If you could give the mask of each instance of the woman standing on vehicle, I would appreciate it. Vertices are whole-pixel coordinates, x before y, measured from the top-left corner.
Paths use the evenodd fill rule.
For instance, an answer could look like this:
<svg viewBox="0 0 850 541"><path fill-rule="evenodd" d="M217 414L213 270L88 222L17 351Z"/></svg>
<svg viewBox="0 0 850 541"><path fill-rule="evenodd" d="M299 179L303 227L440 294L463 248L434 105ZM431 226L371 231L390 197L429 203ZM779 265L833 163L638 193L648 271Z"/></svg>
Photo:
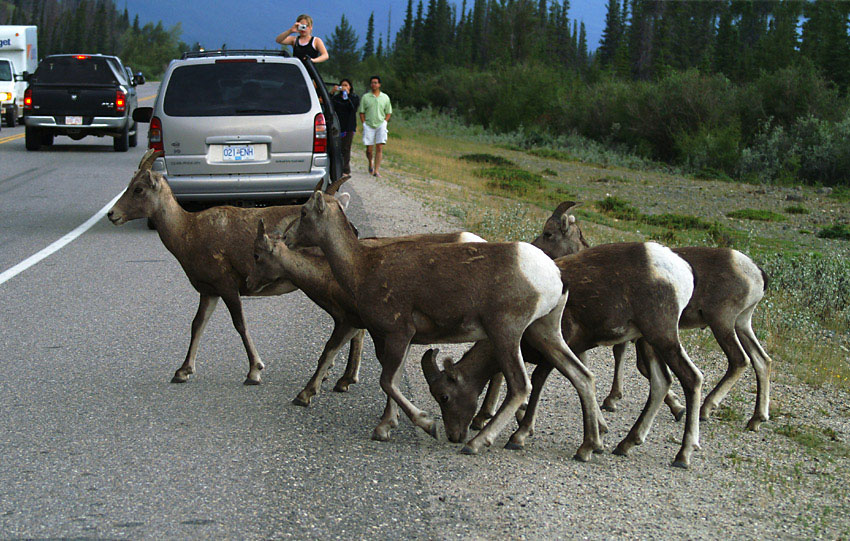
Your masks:
<svg viewBox="0 0 850 541"><path fill-rule="evenodd" d="M288 30L278 35L275 41L282 45L292 45L293 51L293 56L300 59L306 57L311 58L314 63L319 63L328 60L329 56L325 46L321 39L312 35L313 20L309 15L303 14L298 16L295 24ZM298 36L293 36L296 32Z"/></svg>
<svg viewBox="0 0 850 541"><path fill-rule="evenodd" d="M350 174L350 155L352 143L357 124L357 111L360 102L360 98L354 91L350 80L344 77L334 89L334 93L331 100L340 123L342 149L343 167L343 174Z"/></svg>

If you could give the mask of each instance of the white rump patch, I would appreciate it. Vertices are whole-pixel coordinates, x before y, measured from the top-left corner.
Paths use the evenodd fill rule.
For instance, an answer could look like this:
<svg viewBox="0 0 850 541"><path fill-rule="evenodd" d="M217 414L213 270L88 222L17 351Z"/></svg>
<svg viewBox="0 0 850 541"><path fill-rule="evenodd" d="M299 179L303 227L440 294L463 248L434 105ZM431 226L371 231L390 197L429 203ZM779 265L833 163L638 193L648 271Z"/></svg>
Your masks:
<svg viewBox="0 0 850 541"><path fill-rule="evenodd" d="M553 260L542 251L531 244L520 242L517 246L518 269L528 282L540 295L536 310L535 320L549 313L556 305L561 297L563 286L560 270L555 264Z"/></svg>
<svg viewBox="0 0 850 541"><path fill-rule="evenodd" d="M488 242L480 237L472 233L468 232L462 232L460 235L459 242L465 243L480 242Z"/></svg>
<svg viewBox="0 0 850 541"><path fill-rule="evenodd" d="M764 291L764 283L762 273L756 264L746 255L736 250L731 250L732 259L731 265L735 272L742 276L742 280L749 285L749 290L745 305L750 306L758 302L763 297Z"/></svg>
<svg viewBox="0 0 850 541"><path fill-rule="evenodd" d="M676 292L680 315L689 302L694 290L694 281L692 269L688 263L668 248L653 242L645 243L650 265L657 278L667 281L673 285Z"/></svg>

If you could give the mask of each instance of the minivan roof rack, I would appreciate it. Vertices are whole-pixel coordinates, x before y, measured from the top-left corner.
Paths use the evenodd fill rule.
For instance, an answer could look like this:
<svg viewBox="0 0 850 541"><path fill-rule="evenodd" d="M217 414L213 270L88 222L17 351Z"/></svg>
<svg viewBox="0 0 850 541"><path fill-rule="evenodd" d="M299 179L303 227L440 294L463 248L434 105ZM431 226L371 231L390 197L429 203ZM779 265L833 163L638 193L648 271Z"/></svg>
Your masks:
<svg viewBox="0 0 850 541"><path fill-rule="evenodd" d="M181 59L210 57L219 56L255 56L257 55L290 57L289 52L281 49L272 50L262 49L216 49L218 50L188 51L183 53Z"/></svg>

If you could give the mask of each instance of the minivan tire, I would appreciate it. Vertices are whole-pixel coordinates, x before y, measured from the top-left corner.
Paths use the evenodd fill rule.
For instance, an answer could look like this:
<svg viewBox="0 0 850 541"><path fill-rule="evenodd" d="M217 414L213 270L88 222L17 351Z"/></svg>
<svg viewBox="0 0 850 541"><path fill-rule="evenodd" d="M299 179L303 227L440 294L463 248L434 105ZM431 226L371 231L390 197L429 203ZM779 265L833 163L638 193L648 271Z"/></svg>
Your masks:
<svg viewBox="0 0 850 541"><path fill-rule="evenodd" d="M36 151L40 150L42 143L42 133L36 128L27 126L25 129L25 146L27 151Z"/></svg>
<svg viewBox="0 0 850 541"><path fill-rule="evenodd" d="M126 124L123 129L120 135L114 137L113 143L113 147L116 152L124 152L128 151L130 145L129 136L129 124Z"/></svg>

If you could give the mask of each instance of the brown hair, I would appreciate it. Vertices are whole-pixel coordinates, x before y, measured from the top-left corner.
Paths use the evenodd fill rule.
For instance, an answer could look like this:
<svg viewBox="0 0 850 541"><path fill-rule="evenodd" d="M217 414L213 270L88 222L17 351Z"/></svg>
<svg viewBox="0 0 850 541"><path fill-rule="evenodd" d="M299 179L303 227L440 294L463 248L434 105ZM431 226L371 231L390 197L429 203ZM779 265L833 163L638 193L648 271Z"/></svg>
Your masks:
<svg viewBox="0 0 850 541"><path fill-rule="evenodd" d="M313 26L313 21L312 17L306 14L301 14L303 15L299 15L296 19L296 22L303 20L305 20L310 28L311 27Z"/></svg>

